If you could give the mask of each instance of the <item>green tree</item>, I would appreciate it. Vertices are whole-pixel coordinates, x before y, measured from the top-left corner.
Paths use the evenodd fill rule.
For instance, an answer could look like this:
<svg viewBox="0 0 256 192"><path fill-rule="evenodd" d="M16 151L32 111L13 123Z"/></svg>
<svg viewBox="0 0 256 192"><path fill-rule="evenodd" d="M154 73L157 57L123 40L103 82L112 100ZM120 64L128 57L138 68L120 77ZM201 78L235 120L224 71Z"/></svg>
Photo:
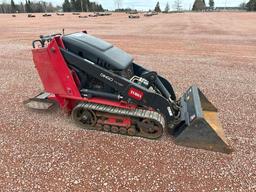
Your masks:
<svg viewBox="0 0 256 192"><path fill-rule="evenodd" d="M33 3L32 5L32 9L33 11L31 12L45 12L44 5L43 6L44 2L39 2L37 3Z"/></svg>
<svg viewBox="0 0 256 192"><path fill-rule="evenodd" d="M75 3L75 11L77 12L81 12L82 11L81 6L81 0L76 0Z"/></svg>
<svg viewBox="0 0 256 192"><path fill-rule="evenodd" d="M165 12L168 13L170 9L170 7L168 1L165 8Z"/></svg>
<svg viewBox="0 0 256 192"><path fill-rule="evenodd" d="M256 11L256 0L250 0L247 4L246 6L248 11Z"/></svg>
<svg viewBox="0 0 256 192"><path fill-rule="evenodd" d="M48 6L45 7L45 10L47 10L47 12L54 12L55 10L55 8L51 2L50 3L49 1Z"/></svg>
<svg viewBox="0 0 256 192"><path fill-rule="evenodd" d="M154 10L156 12L161 12L160 3L158 1L157 3Z"/></svg>
<svg viewBox="0 0 256 192"><path fill-rule="evenodd" d="M27 13L31 13L32 11L31 4L30 0L26 1L28 0L26 0L25 5L25 9Z"/></svg>
<svg viewBox="0 0 256 192"><path fill-rule="evenodd" d="M240 9L245 10L247 9L247 3L244 2L239 5Z"/></svg>
<svg viewBox="0 0 256 192"><path fill-rule="evenodd" d="M17 11L17 6L15 4L13 0L11 0L11 12L14 13Z"/></svg>
<svg viewBox="0 0 256 192"><path fill-rule="evenodd" d="M91 7L90 6L91 2L90 4L89 0L80 0L80 3L81 11L90 12L88 11L92 9L90 9Z"/></svg>
<svg viewBox="0 0 256 192"><path fill-rule="evenodd" d="M209 0L209 5L210 9L212 9L213 11L215 3L214 0Z"/></svg>
<svg viewBox="0 0 256 192"><path fill-rule="evenodd" d="M76 11L76 0L72 0L70 1L71 7L71 11Z"/></svg>
<svg viewBox="0 0 256 192"><path fill-rule="evenodd" d="M21 2L20 5L19 12L23 12L22 13L26 12L25 8L23 4L23 2Z"/></svg>
<svg viewBox="0 0 256 192"><path fill-rule="evenodd" d="M70 11L77 12L86 11L84 12L99 11L104 11L104 10L101 5L94 2L90 2L89 0L71 0L69 1L65 0L62 7L63 7L63 10L65 13L67 9L68 13Z"/></svg>
<svg viewBox="0 0 256 192"><path fill-rule="evenodd" d="M205 1L203 0L195 0L195 2L194 2L192 10L195 11L201 11L205 10L206 6Z"/></svg>
<svg viewBox="0 0 256 192"><path fill-rule="evenodd" d="M65 0L62 6L64 12L70 12L71 10L71 5L69 1L70 0Z"/></svg>

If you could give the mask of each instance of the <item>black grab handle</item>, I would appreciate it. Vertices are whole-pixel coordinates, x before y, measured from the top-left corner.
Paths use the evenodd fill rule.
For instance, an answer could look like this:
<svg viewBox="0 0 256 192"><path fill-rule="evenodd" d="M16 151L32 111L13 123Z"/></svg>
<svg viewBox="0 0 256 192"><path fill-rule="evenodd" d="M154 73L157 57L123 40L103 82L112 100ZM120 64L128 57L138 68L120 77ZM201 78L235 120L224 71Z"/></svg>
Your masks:
<svg viewBox="0 0 256 192"><path fill-rule="evenodd" d="M41 45L41 47L44 47L45 46L45 42L49 42L53 39L52 38L58 35L63 35L59 33L55 33L57 34L48 35L44 36L45 35L40 35L40 40L34 40L32 43L32 47L35 48L35 45L38 41Z"/></svg>
<svg viewBox="0 0 256 192"><path fill-rule="evenodd" d="M45 35L40 35L40 39L43 41L48 41L52 40L52 38L58 35L60 36L63 34L59 33L55 33L57 34Z"/></svg>
<svg viewBox="0 0 256 192"><path fill-rule="evenodd" d="M38 41L40 43L42 47L44 47L44 43L40 40L34 40L32 43L32 47L35 48L35 45Z"/></svg>

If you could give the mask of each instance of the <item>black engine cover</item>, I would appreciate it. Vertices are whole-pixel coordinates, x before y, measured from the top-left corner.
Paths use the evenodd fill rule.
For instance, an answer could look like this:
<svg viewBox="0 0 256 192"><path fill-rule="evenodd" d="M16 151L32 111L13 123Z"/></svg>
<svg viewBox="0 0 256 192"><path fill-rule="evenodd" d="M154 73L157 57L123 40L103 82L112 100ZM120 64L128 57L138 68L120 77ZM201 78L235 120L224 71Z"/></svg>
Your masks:
<svg viewBox="0 0 256 192"><path fill-rule="evenodd" d="M132 76L133 72L132 66L133 58L128 54L120 49L105 41L81 32L82 33L75 33L63 36L63 41L65 46L67 50L80 56L88 60L89 60L98 65L121 75L128 78Z"/></svg>

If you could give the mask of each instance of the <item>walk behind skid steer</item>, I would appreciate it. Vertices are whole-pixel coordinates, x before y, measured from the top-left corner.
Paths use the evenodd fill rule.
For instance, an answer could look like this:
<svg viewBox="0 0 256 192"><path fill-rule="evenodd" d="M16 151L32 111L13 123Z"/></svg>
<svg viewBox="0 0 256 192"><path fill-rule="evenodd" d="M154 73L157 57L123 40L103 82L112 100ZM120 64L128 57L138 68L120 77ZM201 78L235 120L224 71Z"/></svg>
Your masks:
<svg viewBox="0 0 256 192"><path fill-rule="evenodd" d="M32 50L34 62L44 87L44 91L37 96L26 101L24 103L28 108L47 110L57 103L64 110L71 113L72 119L83 128L122 134L124 135L144 137L150 139L156 139L162 136L165 127L174 137L177 144L189 147L198 148L227 153L232 152L227 143L224 133L217 119L217 109L212 105L201 91L195 86L191 86L180 99L176 99L172 86L168 81L153 71L150 71L135 63L132 57L120 49L100 39L89 35L85 32L81 32L65 35L57 34L46 36L40 36L40 39L34 41Z"/></svg>

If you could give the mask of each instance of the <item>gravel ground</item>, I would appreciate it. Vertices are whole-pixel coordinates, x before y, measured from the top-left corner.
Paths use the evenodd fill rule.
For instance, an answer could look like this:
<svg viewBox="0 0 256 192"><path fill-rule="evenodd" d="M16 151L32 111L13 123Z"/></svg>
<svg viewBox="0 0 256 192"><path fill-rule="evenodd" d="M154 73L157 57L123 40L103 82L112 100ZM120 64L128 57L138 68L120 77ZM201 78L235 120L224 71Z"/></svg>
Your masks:
<svg viewBox="0 0 256 192"><path fill-rule="evenodd" d="M1 108L0 119L0 191L247 191L256 191L256 125L255 121L256 117L256 13L186 13L178 14L160 15L148 18L143 17L138 20L129 20L126 15L114 15L107 17L79 19L75 16L66 14L63 18L55 16L44 18L39 15L35 18L28 18L24 15L18 15L15 19L8 15L0 15L0 91ZM219 109L219 117L225 131L229 143L235 151L230 155L186 148L174 144L172 139L168 134L156 141L109 134L93 131L80 130L73 124L68 116L59 111L48 113L36 113L23 108L22 101L38 93L42 87L31 58L31 41L35 39L41 34L47 34L59 32L65 27L67 33L86 29L89 33L105 39L124 49L135 56L136 62L160 73L173 83L178 97L192 84L198 85L207 96Z"/></svg>

